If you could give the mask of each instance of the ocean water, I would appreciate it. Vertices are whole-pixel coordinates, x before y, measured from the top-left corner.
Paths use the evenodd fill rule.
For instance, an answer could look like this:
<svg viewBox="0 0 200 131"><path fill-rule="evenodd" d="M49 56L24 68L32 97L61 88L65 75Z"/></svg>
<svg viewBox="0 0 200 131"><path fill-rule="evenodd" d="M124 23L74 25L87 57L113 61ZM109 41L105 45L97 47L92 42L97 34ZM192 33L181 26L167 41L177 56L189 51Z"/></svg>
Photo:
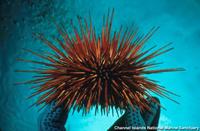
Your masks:
<svg viewBox="0 0 200 131"><path fill-rule="evenodd" d="M20 58L39 59L24 51L23 48L27 48L39 52L49 49L43 44L34 38L32 32L41 32L48 36L57 35L55 27L51 22L53 18L59 23L64 22L67 29L71 30L69 25L71 20L76 24L76 15L87 18L90 11L96 31L101 30L102 19L103 15L107 13L108 9L115 8L115 14L114 18L113 29L119 29L120 25L128 27L134 22L139 28L141 33L145 33L154 26L159 26L160 28L146 45L148 47L154 45L160 47L172 41L174 50L155 59L157 61L165 63L159 67L182 67L187 70L183 72L164 73L151 75L148 77L158 81L169 90L181 96L179 97L172 97L181 104L177 104L165 98L159 98L162 104L167 110L162 109L159 123L159 127L170 126L174 127L181 126L187 127L191 126L200 127L200 86L199 88L200 77L200 1L196 0L116 0L65 0L61 1L53 0L37 0L33 1L17 0L5 0L0 2L1 9L0 40L0 127L0 131L37 131L37 119L39 114L38 107L27 108L38 98L34 98L27 100L26 98L31 94L30 85L22 85L18 86L14 84L19 81L30 80L34 74L16 73L15 69L26 69L39 67L32 64L19 62L15 59ZM114 118L111 115L103 116L99 114L95 116L93 111L83 118L80 113L70 114L65 127L71 131L103 131L109 128L115 120L120 117L115 114Z"/></svg>

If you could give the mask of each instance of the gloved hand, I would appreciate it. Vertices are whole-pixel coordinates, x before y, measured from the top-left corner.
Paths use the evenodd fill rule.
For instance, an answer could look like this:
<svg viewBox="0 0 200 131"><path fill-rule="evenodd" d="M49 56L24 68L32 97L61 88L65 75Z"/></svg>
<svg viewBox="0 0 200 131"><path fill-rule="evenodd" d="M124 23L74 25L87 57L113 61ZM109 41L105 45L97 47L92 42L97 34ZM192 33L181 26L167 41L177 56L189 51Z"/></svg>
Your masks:
<svg viewBox="0 0 200 131"><path fill-rule="evenodd" d="M137 106L135 111L131 108L130 108L108 129L108 131L112 131L119 130L115 127L130 127L128 126L135 127L143 127L152 126L157 127L158 125L159 118L160 114L160 106L154 102L149 99L146 100L148 100L150 105L151 111L146 111L142 113L138 107ZM54 109L55 103L56 102L53 102L47 106L44 111L40 114L39 119L39 131L64 131L66 130L65 127L64 128L68 115L68 111L65 111L62 106L59 107ZM160 101L156 98L153 99L155 99L159 102ZM146 129L142 130L145 131L146 131Z"/></svg>
<svg viewBox="0 0 200 131"><path fill-rule="evenodd" d="M133 129L132 127L143 127L147 129L142 129L139 131L148 131L148 128L146 127L157 127L158 125L160 114L160 106L156 103L150 100L152 99L148 98L147 99L149 102L149 106L151 109L151 111L146 110L145 112L141 112L137 106L134 108L136 108L135 112L132 108L129 108L114 124L107 130L110 131L114 131L119 130L120 127L131 127L130 129L134 130ZM159 99L155 97L152 97L155 99L160 103ZM150 130L153 131L157 131L155 130Z"/></svg>
<svg viewBox="0 0 200 131"><path fill-rule="evenodd" d="M64 106L62 106L55 108L54 109L55 105L55 102L50 103L52 104L47 105L43 111L39 116L38 121L39 127L39 131L66 131L65 126L64 128L68 115L68 111L65 111L63 107Z"/></svg>

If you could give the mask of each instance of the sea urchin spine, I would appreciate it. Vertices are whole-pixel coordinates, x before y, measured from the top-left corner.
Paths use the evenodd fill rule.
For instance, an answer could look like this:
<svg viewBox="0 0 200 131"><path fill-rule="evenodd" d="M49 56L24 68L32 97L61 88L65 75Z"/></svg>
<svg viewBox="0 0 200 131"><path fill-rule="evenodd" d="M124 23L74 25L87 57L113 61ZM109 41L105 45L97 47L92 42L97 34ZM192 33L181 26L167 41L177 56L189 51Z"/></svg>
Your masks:
<svg viewBox="0 0 200 131"><path fill-rule="evenodd" d="M22 61L45 65L46 69L34 70L19 70L23 72L33 72L39 74L39 78L27 82L25 83L37 84L41 84L35 87L37 91L31 95L34 96L42 93L35 105L43 104L47 104L55 100L57 106L63 104L65 108L70 110L71 108L80 110L82 109L84 113L88 112L92 106L96 107L96 111L100 107L102 111L107 112L111 109L116 108L125 109L130 105L134 110L134 105L136 105L142 110L149 108L146 98L149 97L153 99L150 94L150 91L158 95L164 96L172 100L168 95L173 93L166 90L154 81L149 79L143 75L147 74L164 72L179 71L183 68L176 68L153 70L149 69L160 63L148 62L153 58L171 50L167 45L160 48L150 53L149 52L156 47L153 47L144 51L141 49L158 28L152 28L146 35L139 37L137 36L138 32L135 28L124 30L121 26L120 30L113 33L111 31L113 16L113 11L111 15L108 13L100 35L97 36L90 20L89 24L85 19L83 23L78 17L80 30L73 27L74 31L74 35L67 33L63 27L57 25L58 30L63 39L53 38L57 41L61 48L59 48L53 44L42 35L36 33L36 37L40 39L54 51L54 55L50 53L46 54L42 54L36 53L30 50L25 50L27 51L47 61L48 62L42 62L31 60L19 59Z"/></svg>

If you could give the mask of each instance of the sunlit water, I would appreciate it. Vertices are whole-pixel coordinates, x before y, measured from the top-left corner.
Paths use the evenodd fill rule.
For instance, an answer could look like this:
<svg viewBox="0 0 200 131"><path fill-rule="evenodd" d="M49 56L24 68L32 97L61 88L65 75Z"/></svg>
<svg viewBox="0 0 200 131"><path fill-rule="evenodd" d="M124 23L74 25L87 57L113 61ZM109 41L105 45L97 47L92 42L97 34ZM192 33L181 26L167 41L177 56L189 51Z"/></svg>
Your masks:
<svg viewBox="0 0 200 131"><path fill-rule="evenodd" d="M100 1L96 0L91 1L87 0L84 1L78 0L73 1L71 0L59 2L54 0L48 4L35 2L37 6L32 7L30 3L14 1L9 4L5 2L3 6L9 5L10 9L2 8L4 15L7 18L2 20L1 26L4 31L1 36L2 45L1 52L1 63L0 82L1 86L0 93L0 113L0 128L4 131L36 131L37 127L38 107L28 108L36 99L25 100L30 94L30 85L17 86L12 83L20 81L31 79L32 74L20 74L13 71L16 69L27 69L30 67L35 67L35 65L17 62L16 57L39 59L31 55L23 52L22 48L27 48L32 49L38 52L42 50L47 50L48 48L32 37L32 32L43 32L47 35L56 34L54 26L48 22L51 15L59 22L62 21L69 23L70 19L75 20L77 15L88 18L89 11L90 12L97 30L101 28L103 14L107 13L108 8L115 8L115 13L113 29L117 29L121 25L128 27L134 22L140 28L140 32L147 32L152 26L160 26L160 28L145 47L149 47L156 44L160 47L172 41L174 50L155 59L156 60L164 63L160 68L169 67L183 67L187 71L183 72L167 73L152 75L148 77L157 80L169 90L181 96L182 97L172 97L181 104L177 104L165 98L160 98L161 103L167 110L162 109L159 126L200 126L200 89L199 85L200 79L200 67L199 63L200 59L200 4L198 0L128 0L104 0ZM107 117L99 114L95 116L93 111L86 116L83 116L75 111L75 115L70 115L65 126L71 131L103 131L109 128L118 117L115 113L114 118L110 113Z"/></svg>

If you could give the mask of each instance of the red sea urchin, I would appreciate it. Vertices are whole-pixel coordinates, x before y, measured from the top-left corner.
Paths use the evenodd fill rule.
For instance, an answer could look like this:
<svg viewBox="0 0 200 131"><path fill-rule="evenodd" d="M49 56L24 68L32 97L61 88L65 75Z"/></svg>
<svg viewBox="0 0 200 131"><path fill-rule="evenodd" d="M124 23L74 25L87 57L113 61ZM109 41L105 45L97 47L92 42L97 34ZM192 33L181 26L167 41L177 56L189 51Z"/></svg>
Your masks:
<svg viewBox="0 0 200 131"><path fill-rule="evenodd" d="M19 70L23 72L33 72L39 74L39 78L27 82L25 83L37 84L41 84L35 87L37 91L31 95L34 96L42 93L35 105L43 104L47 104L55 100L57 106L62 104L65 108L70 110L71 108L80 110L82 109L84 113L88 112L92 106L96 107L96 111L100 107L102 111L109 112L110 109L116 108L125 109L131 105L133 109L135 104L142 110L149 109L146 98L151 97L150 92L156 93L158 95L164 96L172 100L169 96L169 94L174 94L164 89L154 81L149 79L144 76L146 74L175 71L183 70L180 68L175 68L154 70L150 70L150 68L158 64L154 62L148 62L153 58L171 50L167 45L154 51L149 53L154 47L144 51L141 49L144 45L157 29L158 28L152 28L144 37L137 37L137 30L134 28L125 30L121 27L119 31L111 33L113 15L113 11L112 14L108 14L100 35L96 35L91 23L87 23L86 19L83 23L79 18L79 26L80 31L73 27L74 31L74 35L71 35L64 30L61 26L57 26L59 33L62 37L63 41L57 38L53 38L57 41L61 48L60 49L42 35L38 33L36 36L52 49L55 55L49 53L44 55L28 50L27 51L47 61L48 62L41 62L37 61L20 59L22 61L45 65L46 69L36 70Z"/></svg>

